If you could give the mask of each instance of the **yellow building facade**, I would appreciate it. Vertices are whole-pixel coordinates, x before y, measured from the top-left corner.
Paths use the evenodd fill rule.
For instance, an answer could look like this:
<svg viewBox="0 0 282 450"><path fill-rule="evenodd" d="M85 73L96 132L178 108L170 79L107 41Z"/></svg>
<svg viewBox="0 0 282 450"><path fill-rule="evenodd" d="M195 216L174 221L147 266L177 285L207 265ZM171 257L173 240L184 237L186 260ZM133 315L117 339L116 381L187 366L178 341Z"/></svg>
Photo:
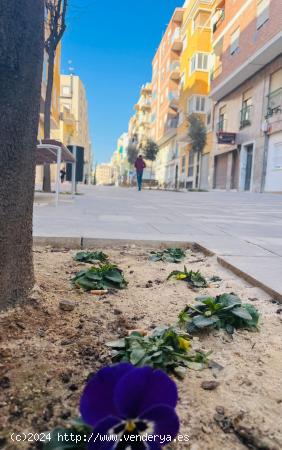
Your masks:
<svg viewBox="0 0 282 450"><path fill-rule="evenodd" d="M197 188L208 189L210 182L208 178L209 174L209 156L212 145L212 106L209 98L210 88L210 72L212 48L212 33L211 26L212 0L187 0L184 5L185 9L181 33L183 45L180 61L181 79L180 83L179 112L179 119L177 133L177 138L180 157L179 186L183 188ZM188 135L189 123L187 117L192 114L196 114L204 123L207 127L207 143L202 156L191 151L191 143Z"/></svg>

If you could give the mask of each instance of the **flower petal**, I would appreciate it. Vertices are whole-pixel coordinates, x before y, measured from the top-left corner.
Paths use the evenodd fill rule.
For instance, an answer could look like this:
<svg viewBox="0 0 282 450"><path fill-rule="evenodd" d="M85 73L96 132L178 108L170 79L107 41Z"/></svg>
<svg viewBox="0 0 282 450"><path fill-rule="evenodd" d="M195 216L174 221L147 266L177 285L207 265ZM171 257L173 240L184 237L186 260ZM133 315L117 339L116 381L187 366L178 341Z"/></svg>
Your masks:
<svg viewBox="0 0 282 450"><path fill-rule="evenodd" d="M115 399L116 407L120 414L128 418L136 418L144 411L159 404L167 405L173 408L177 405L177 388L175 383L161 370L155 370L150 367L144 367L142 368L136 368L124 376L116 386L115 393Z"/></svg>
<svg viewBox="0 0 282 450"><path fill-rule="evenodd" d="M87 384L83 392L80 403L80 409L81 415L85 423L94 426L101 420L109 416L118 416L118 412L114 402L114 393L116 385L123 376L135 368L131 365L126 363L122 363L117 365L101 369L97 373Z"/></svg>
<svg viewBox="0 0 282 450"><path fill-rule="evenodd" d="M118 440L118 436L116 441L110 438L114 436L109 433L114 427L120 423L120 419L116 417L107 417L107 418L99 422L92 432L92 433L89 437L89 441L87 446L88 450L111 450L116 447Z"/></svg>
<svg viewBox="0 0 282 450"><path fill-rule="evenodd" d="M169 444L177 436L180 426L179 419L174 409L168 406L164 405L159 405L150 409L149 409L143 413L139 418L154 423L154 428L152 433L155 437L155 442L163 446ZM165 437L168 438L166 442L163 441Z"/></svg>
<svg viewBox="0 0 282 450"><path fill-rule="evenodd" d="M158 404L166 405L175 408L178 400L178 396L177 387L175 383L166 373L161 370L152 371L145 395L143 395L141 408L142 412Z"/></svg>

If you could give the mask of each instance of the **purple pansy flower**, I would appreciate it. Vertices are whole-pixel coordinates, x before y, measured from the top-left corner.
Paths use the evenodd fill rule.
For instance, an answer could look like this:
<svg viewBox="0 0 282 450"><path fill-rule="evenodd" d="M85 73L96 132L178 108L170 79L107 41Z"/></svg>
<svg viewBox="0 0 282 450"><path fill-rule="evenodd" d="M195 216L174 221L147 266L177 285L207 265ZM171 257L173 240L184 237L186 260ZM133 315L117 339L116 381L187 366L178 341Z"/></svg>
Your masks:
<svg viewBox="0 0 282 450"><path fill-rule="evenodd" d="M83 421L94 429L88 446L89 450L108 450L112 449L121 450L130 449L143 450L147 449L158 450L175 438L179 429L179 420L175 411L178 398L176 384L162 371L147 367L138 368L128 363L119 364L101 369L87 384L81 397L80 408ZM117 440L106 441L105 435Z"/></svg>

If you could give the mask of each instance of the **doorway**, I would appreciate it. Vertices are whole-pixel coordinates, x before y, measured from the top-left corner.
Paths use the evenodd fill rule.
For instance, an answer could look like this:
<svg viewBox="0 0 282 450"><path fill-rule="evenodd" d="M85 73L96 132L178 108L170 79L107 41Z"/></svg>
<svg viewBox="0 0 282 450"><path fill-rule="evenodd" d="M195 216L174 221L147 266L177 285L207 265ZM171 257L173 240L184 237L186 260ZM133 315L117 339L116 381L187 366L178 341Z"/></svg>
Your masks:
<svg viewBox="0 0 282 450"><path fill-rule="evenodd" d="M178 172L179 168L178 170L178 165L176 165L175 170L175 189L178 189Z"/></svg>
<svg viewBox="0 0 282 450"><path fill-rule="evenodd" d="M241 154L240 186L241 191L250 191L252 186L253 163L254 151L254 146L253 144L249 144L242 147Z"/></svg>

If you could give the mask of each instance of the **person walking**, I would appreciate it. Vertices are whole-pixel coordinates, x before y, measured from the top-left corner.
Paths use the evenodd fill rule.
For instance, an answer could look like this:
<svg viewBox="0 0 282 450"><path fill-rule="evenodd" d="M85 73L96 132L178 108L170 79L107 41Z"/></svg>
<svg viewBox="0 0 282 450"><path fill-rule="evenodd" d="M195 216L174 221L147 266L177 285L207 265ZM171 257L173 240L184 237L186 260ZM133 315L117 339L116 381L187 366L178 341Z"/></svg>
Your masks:
<svg viewBox="0 0 282 450"><path fill-rule="evenodd" d="M64 168L60 170L60 173L61 183L64 183L66 174L66 170Z"/></svg>
<svg viewBox="0 0 282 450"><path fill-rule="evenodd" d="M135 166L136 170L137 178L138 191L141 191L142 187L143 171L146 167L146 164L144 160L142 155L140 154L136 160L135 162Z"/></svg>

